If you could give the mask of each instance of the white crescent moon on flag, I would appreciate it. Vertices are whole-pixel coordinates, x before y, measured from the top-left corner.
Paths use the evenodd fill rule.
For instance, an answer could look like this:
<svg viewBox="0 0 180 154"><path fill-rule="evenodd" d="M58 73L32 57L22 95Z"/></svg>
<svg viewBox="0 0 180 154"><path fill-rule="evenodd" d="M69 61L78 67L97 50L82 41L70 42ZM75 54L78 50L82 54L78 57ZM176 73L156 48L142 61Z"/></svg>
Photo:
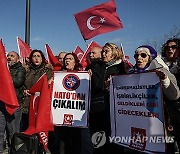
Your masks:
<svg viewBox="0 0 180 154"><path fill-rule="evenodd" d="M79 53L78 52L77 57L80 57L78 56L82 54L83 56L83 53Z"/></svg>
<svg viewBox="0 0 180 154"><path fill-rule="evenodd" d="M34 110L35 102L36 99L39 95L40 97L40 92L36 92L33 99L33 108Z"/></svg>
<svg viewBox="0 0 180 154"><path fill-rule="evenodd" d="M88 29L93 30L94 30L101 27L102 26L95 27L97 28L93 27L92 26L90 23L93 18L98 17L96 16L92 16L90 17L89 17L87 21L87 25Z"/></svg>

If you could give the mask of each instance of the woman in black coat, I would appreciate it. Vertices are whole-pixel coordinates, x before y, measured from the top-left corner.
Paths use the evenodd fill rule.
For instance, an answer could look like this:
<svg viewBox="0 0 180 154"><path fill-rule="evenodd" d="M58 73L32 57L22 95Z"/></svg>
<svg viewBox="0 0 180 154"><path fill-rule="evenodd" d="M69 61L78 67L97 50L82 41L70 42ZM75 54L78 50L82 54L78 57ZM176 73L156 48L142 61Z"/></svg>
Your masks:
<svg viewBox="0 0 180 154"><path fill-rule="evenodd" d="M162 47L162 57L164 61L167 65L168 66L170 71L176 78L178 87L180 88L180 39L178 38L174 38L167 40L165 44ZM166 106L167 106L167 110L169 115L170 123L173 127L173 131L171 131L171 133L174 137L175 135L175 140L177 143L179 149L180 151L180 97L179 99L171 102L172 101L167 101ZM175 147L172 147L171 152L172 150Z"/></svg>
<svg viewBox="0 0 180 154"><path fill-rule="evenodd" d="M106 144L101 147L94 149L94 153L105 153L109 152L110 154L110 149L108 141L110 134L111 130L110 119L110 113L109 88L109 84L111 76L114 75L125 74L126 72L125 71L124 62L122 61L123 53L115 44L111 43L106 43L103 48L102 51L102 61L95 62L90 65L90 69L89 71L91 75L91 95L90 116L90 128L92 136L95 132L100 132L106 136ZM96 141L97 140L93 141L94 146L98 146L98 142L97 144Z"/></svg>

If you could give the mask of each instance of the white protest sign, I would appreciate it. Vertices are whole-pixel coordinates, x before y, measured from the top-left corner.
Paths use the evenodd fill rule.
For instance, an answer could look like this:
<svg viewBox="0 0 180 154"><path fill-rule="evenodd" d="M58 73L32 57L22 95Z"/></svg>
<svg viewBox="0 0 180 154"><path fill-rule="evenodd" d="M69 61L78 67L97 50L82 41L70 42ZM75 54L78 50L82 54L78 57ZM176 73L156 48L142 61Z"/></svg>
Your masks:
<svg viewBox="0 0 180 154"><path fill-rule="evenodd" d="M52 105L51 105L53 120L54 125L61 125L77 127L87 127L88 125L88 121L89 103L90 95L89 97L90 89L90 78L88 73L86 72L79 72L75 73L69 72L55 72L54 75L54 83L52 95Z"/></svg>
<svg viewBox="0 0 180 154"><path fill-rule="evenodd" d="M164 119L163 114L162 95L161 90L160 81L155 72L151 72L149 73L132 74L126 75L114 76L111 81L110 91L111 95L110 99L111 101L111 123L112 133L110 139L110 141L121 145L127 147L140 151L148 153L152 153L165 152L165 141L168 140L165 136L164 131Z"/></svg>

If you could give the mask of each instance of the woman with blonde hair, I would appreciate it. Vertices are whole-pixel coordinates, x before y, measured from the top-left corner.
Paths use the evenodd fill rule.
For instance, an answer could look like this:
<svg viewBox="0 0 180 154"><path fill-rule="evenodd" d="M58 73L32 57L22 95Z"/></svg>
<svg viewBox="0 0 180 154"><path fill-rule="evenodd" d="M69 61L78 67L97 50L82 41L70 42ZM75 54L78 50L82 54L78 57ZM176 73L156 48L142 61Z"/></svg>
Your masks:
<svg viewBox="0 0 180 154"><path fill-rule="evenodd" d="M112 51L112 55L114 56L114 59L118 60L123 58L123 52L122 51L116 44L112 43L106 43L103 48L103 49L108 50L109 47Z"/></svg>
<svg viewBox="0 0 180 154"><path fill-rule="evenodd" d="M110 135L111 130L110 123L110 112L109 91L109 82L112 75L126 74L125 70L124 63L122 60L123 56L123 52L120 50L118 46L112 43L107 43L103 46L102 51L102 60L94 63L90 66L90 70L89 71L91 75L91 94L90 115L90 122L89 120L91 134L93 135L94 133L102 131L108 139ZM94 149L94 153L99 153L97 154L104 153L115 153L115 149L117 150L117 148L110 148L112 146L116 146L112 144L110 145L107 141L106 144L99 148ZM122 149L118 149L118 151L120 150Z"/></svg>

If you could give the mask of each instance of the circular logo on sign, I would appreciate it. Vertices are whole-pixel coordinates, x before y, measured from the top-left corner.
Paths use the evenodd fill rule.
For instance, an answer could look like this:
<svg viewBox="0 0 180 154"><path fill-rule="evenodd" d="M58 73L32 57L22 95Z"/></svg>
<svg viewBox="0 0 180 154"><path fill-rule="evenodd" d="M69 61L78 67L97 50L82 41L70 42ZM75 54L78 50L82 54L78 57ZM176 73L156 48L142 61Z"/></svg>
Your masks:
<svg viewBox="0 0 180 154"><path fill-rule="evenodd" d="M80 83L80 80L78 76L74 74L69 74L65 76L62 82L64 88L69 91L75 90L79 87Z"/></svg>
<svg viewBox="0 0 180 154"><path fill-rule="evenodd" d="M98 148L102 146L106 143L106 136L104 131L99 131L101 132L97 132L93 134L91 139L94 146L94 148Z"/></svg>
<svg viewBox="0 0 180 154"><path fill-rule="evenodd" d="M64 114L64 120L63 124L68 125L72 125L73 117L73 115L69 114Z"/></svg>

